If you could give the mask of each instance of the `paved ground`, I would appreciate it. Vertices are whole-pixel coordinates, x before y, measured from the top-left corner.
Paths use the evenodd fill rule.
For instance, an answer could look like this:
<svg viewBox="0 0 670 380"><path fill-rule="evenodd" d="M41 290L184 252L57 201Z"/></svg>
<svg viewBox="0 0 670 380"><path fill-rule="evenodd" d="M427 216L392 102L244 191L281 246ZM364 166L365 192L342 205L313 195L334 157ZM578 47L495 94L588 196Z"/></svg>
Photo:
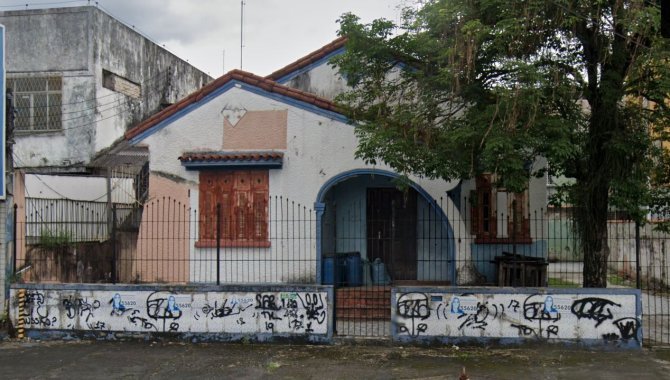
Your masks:
<svg viewBox="0 0 670 380"><path fill-rule="evenodd" d="M97 342L87 341L65 342L28 342L0 341L0 366L2 379L29 379L58 378L91 379L103 378L122 379L167 378L302 379L457 379L462 367L466 367L470 379L660 379L670 377L670 350L652 350L609 352L560 347L492 348L420 347L403 347L384 344L350 344L342 343L329 346L262 344L199 344L156 342Z"/></svg>

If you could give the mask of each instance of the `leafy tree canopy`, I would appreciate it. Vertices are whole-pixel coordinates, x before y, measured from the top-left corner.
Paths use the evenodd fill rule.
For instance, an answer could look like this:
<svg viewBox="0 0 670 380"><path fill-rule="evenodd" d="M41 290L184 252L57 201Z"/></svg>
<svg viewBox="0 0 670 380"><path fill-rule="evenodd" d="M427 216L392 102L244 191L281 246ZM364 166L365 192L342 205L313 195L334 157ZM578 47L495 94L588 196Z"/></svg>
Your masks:
<svg viewBox="0 0 670 380"><path fill-rule="evenodd" d="M337 99L357 126L360 144L356 154L369 162L384 161L400 172L447 179L470 178L483 172L496 173L501 185L518 192L527 186L529 175L543 175L545 168L531 165L538 156L546 157L552 174L574 178L576 183L567 189L568 200L580 210L576 218L585 254L585 271L599 272L584 284L603 286L602 271L606 261L606 213L611 204L642 214L639 207L650 204L652 194L666 194L657 187L649 187L651 181L667 184L668 171L663 166L663 151L657 141L667 140L670 113L667 99L670 92L670 44L660 37L660 0L429 0L404 10L401 24L382 19L363 25L355 15L345 13L340 20L340 34L348 37L346 53L333 59L353 89Z"/></svg>

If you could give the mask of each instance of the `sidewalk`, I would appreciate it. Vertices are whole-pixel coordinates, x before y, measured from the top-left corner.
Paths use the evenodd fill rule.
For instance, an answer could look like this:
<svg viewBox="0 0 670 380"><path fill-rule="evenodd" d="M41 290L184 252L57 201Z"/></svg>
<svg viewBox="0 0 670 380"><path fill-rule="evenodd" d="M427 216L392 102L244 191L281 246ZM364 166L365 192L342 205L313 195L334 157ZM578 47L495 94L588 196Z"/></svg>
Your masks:
<svg viewBox="0 0 670 380"><path fill-rule="evenodd" d="M301 379L458 379L462 367L466 368L469 379L653 379L668 378L670 371L670 350L650 349L635 351L606 352L566 347L537 346L520 348L430 347L406 347L385 345L339 344L331 346L288 345L272 344L196 344L168 342L106 342L84 341L64 342L6 341L0 343L0 376L4 379L78 378L87 379L109 378L116 379L164 378Z"/></svg>

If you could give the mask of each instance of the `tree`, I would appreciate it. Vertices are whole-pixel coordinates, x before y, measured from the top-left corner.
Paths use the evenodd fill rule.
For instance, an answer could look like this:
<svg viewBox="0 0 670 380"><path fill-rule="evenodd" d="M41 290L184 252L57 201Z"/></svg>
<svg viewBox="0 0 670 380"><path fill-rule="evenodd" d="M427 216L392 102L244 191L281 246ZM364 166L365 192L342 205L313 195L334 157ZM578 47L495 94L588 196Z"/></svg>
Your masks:
<svg viewBox="0 0 670 380"><path fill-rule="evenodd" d="M607 244L607 213L610 206L623 208L640 218L651 199L653 180L667 175L652 176L663 162L657 140L666 138L669 116L667 100L670 88L669 44L660 37L660 1L630 0L429 0L404 10L401 24L382 19L363 25L355 15L345 13L340 20L340 34L348 37L345 53L333 60L353 89L337 99L355 125L359 141L357 156L373 164L380 159L401 172L446 179L471 178L480 173L495 173L500 185L518 192L526 187L530 175L542 176L546 169L529 166L538 155L547 158L551 173L576 179L566 190L566 196L575 209L575 224L584 258L584 287L605 287L609 251Z"/></svg>

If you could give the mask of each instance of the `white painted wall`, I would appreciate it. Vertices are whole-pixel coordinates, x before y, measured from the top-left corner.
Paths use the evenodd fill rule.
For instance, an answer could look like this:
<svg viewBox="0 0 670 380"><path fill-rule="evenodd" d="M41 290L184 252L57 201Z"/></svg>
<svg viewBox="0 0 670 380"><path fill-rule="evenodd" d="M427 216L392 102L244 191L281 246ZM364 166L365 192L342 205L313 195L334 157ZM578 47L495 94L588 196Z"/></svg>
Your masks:
<svg viewBox="0 0 670 380"><path fill-rule="evenodd" d="M63 176L43 175L25 174L25 181L26 197L33 198L60 199L68 199L86 201L107 202L107 179L103 177L79 176ZM135 202L135 197L133 183L133 179L125 178L111 178L112 196L112 202L129 204ZM73 187L73 181L77 183Z"/></svg>
<svg viewBox="0 0 670 380"><path fill-rule="evenodd" d="M399 292L395 294L393 314L393 322L399 338L419 339L433 337L468 338L510 338L534 340L591 340L596 342L619 341L640 345L637 334L641 327L642 315L637 309L637 298L635 294L618 294L614 291L610 294L569 293L545 294L520 293L516 294L468 293L436 292Z"/></svg>
<svg viewBox="0 0 670 380"><path fill-rule="evenodd" d="M328 62L323 62L285 82L282 82L284 85L310 93L326 99L332 100L338 95L349 89L345 81L339 74L337 69L332 67Z"/></svg>
<svg viewBox="0 0 670 380"><path fill-rule="evenodd" d="M329 322L328 293L324 291L307 292L303 291L268 292L260 291L183 292L107 290L26 290L24 316L19 316L18 289L11 289L10 316L15 327L22 320L26 329L51 330L68 330L110 332L150 332L240 334L327 335Z"/></svg>

